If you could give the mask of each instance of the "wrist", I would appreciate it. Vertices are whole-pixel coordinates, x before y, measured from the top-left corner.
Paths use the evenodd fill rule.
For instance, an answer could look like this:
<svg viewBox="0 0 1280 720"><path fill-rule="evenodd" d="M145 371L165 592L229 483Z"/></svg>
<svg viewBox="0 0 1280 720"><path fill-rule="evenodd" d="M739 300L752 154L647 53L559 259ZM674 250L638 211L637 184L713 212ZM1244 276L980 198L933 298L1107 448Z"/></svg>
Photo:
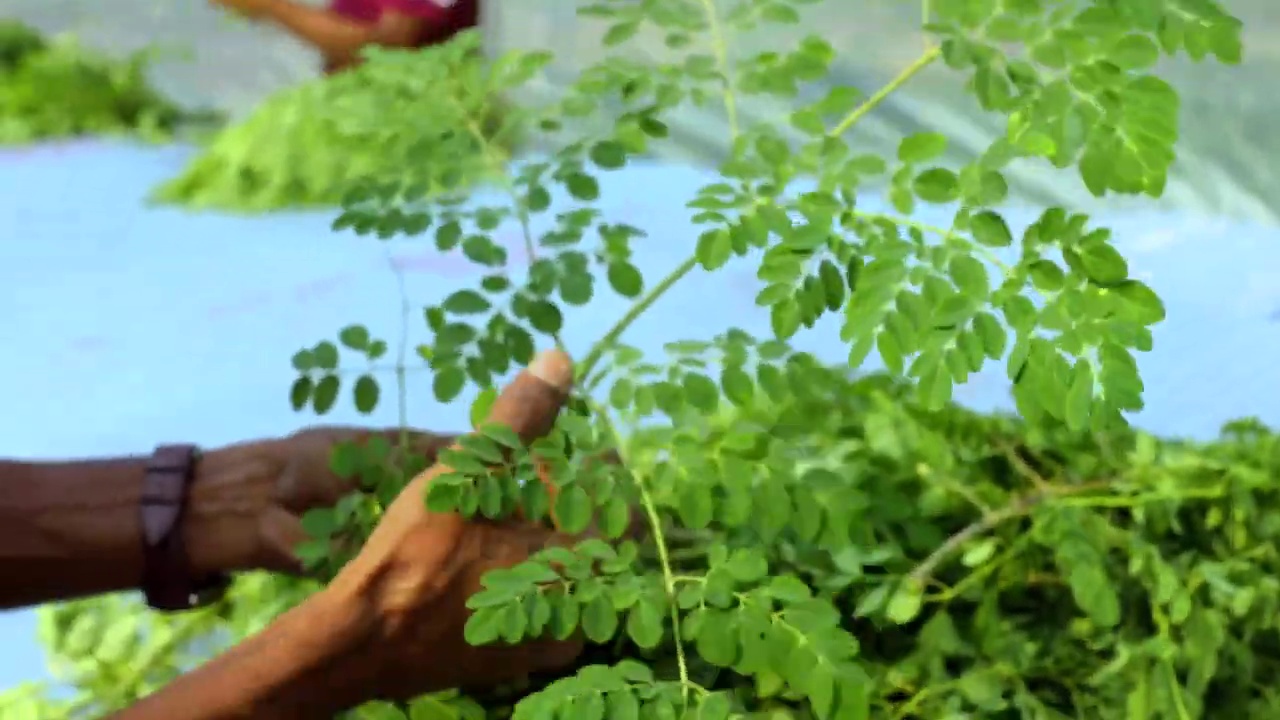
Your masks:
<svg viewBox="0 0 1280 720"><path fill-rule="evenodd" d="M368 605L357 596L325 588L273 624L261 639L279 651L279 661L286 669L275 683L263 688L260 701L256 704L262 717L325 717L358 705L372 696L372 691L382 673L378 662L377 623Z"/></svg>
<svg viewBox="0 0 1280 720"><path fill-rule="evenodd" d="M282 683L267 694L263 706L271 710L263 715L273 717L316 716L333 714L358 705L366 700L380 675L376 639L376 622L367 605L359 598L325 588L298 606L289 626L281 626L277 646L290 648L279 657L281 662L293 662L293 666Z"/></svg>
<svg viewBox="0 0 1280 720"><path fill-rule="evenodd" d="M204 452L197 462L181 527L191 569L194 576L203 577L263 568L264 563L262 555L260 525L263 517L274 504L275 484L283 469L281 454L267 451L258 443L228 446Z"/></svg>

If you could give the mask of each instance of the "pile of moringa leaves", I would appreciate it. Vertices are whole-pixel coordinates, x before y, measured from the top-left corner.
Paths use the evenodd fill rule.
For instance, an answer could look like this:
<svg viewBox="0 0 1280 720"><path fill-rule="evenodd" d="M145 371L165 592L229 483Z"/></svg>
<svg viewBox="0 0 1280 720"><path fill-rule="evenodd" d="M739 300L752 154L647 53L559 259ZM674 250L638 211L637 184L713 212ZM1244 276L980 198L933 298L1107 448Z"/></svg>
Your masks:
<svg viewBox="0 0 1280 720"><path fill-rule="evenodd" d="M699 429L684 451L667 437L651 446L685 471L676 484L654 483L669 520L675 576L703 575L712 545L764 550L773 578L795 574L814 595L827 596L844 612L843 626L860 641L856 662L867 672L872 719L1091 719L1111 720L1224 718L1258 720L1280 718L1280 437L1252 419L1229 423L1212 443L1160 440L1137 431L1100 435L1031 427L1011 416L978 414L954 405L938 413L921 410L908 390L883 377L850 378L846 369L832 369L818 381L811 369L793 379L802 399L782 408L734 411L709 429ZM733 606L727 584L715 600L709 579L704 596L687 601L706 605L705 621L724 624L721 633L685 629L696 648L689 672L708 689L730 689L769 720L811 719L805 699L779 693L782 682L754 681L722 666L757 663L762 652L743 613L715 610ZM725 477L733 463L751 463L801 480L766 500L746 498L754 530L730 530L715 521L690 533L688 485L702 473ZM674 674L677 659L669 640L656 651L640 650L621 635L608 646L594 646L580 664L612 664L631 657ZM658 560L642 542L640 552L658 573ZM485 700L499 717L503 699ZM813 670L802 663L791 670L800 677ZM715 656L722 668L701 661Z"/></svg>
<svg viewBox="0 0 1280 720"><path fill-rule="evenodd" d="M193 117L154 90L145 77L152 55L144 50L122 59L112 59L82 47L70 36L48 39L29 26L12 20L0 20L0 145L21 145L47 140L93 135L130 135L152 140L169 140L180 124Z"/></svg>
<svg viewBox="0 0 1280 720"><path fill-rule="evenodd" d="M435 152L456 152L457 142L433 144L430 139L474 130L478 135L472 160L458 182L463 186L502 170L508 152L495 137L506 115L499 95L490 90L478 35L468 33L440 46L410 51L378 50L379 60L289 88L265 100L247 118L222 130L177 176L153 191L153 201L192 208L251 213L295 208L336 207L355 182L368 177L386 177L409 161L429 168Z"/></svg>

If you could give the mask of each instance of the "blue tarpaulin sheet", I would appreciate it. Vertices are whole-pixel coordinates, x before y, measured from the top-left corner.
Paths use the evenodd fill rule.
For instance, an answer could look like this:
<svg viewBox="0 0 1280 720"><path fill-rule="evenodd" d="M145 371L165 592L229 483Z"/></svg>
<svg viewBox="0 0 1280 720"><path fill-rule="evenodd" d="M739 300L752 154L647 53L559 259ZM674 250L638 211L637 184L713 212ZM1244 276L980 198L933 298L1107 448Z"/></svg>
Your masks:
<svg viewBox="0 0 1280 720"><path fill-rule="evenodd" d="M479 279L465 262L441 256L423 242L383 241L330 232L330 212L239 218L145 207L148 188L178 170L193 150L85 142L0 152L0 397L0 457L61 458L146 452L159 442L192 441L208 445L288 433L314 420L291 411L286 398L292 352L334 335L346 323L362 321L384 337L397 338L400 320L399 273L416 308ZM1162 434L1210 436L1224 420L1251 414L1280 424L1280 322L1280 244L1268 226L1171 214L1118 213L1098 219L1114 230L1135 271L1166 299L1170 319L1157 328L1155 351L1140 358L1149 402L1138 424ZM604 216L646 229L650 237L636 242L636 261L651 282L689 256L698 233L680 207L712 175L695 167L645 165L602 176ZM752 303L758 284L747 261L712 275L694 272L632 328L625 340L655 354L667 340L707 337L732 325L767 334L768 316ZM0 687L41 676L32 612L0 613ZM570 314L565 337L571 350L580 354L624 312L628 303L603 293L590 307ZM461 429L467 418L463 401L444 408L432 400L427 372L410 375L410 421L438 431ZM1007 407L1007 383L998 364L956 392L960 400L979 408ZM835 362L844 357L833 323L802 335L798 345ZM394 408L384 406L372 419L357 416L348 402L327 421L395 424ZM518 248L515 228L501 228L498 237ZM416 338L425 338L419 315L411 319Z"/></svg>

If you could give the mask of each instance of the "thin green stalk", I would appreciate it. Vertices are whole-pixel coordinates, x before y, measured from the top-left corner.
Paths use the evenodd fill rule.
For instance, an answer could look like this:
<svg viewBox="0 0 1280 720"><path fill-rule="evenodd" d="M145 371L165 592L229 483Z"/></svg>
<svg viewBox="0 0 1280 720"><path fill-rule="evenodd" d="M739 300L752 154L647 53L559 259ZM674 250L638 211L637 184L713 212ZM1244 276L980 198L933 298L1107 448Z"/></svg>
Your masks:
<svg viewBox="0 0 1280 720"><path fill-rule="evenodd" d="M676 268L639 300L591 349L580 367L580 377L587 378L606 352L631 325L668 290L695 268L697 264L696 258L691 257ZM736 139L740 133L735 88L729 66L727 43L721 22L713 0L702 0L702 5L707 21L713 52L719 70L724 78L722 97L729 126L731 139ZM587 390L593 389L603 378L596 378L586 386Z"/></svg>
<svg viewBox="0 0 1280 720"><path fill-rule="evenodd" d="M593 346L580 366L580 377L588 377L610 346L650 307L667 291L696 267L697 257L691 257L676 268L649 291ZM913 77L941 56L939 48L932 48L882 88L853 110L827 134L834 137L841 135ZM736 118L736 107L728 94L725 108L732 118ZM704 7L714 14L713 0L703 0ZM727 53L722 50L715 56L727 64ZM719 31L718 20L710 23L714 33ZM599 383L600 377L585 388L589 390ZM737 139L736 119L734 123L732 139ZM728 77L728 67L721 70Z"/></svg>
<svg viewBox="0 0 1280 720"><path fill-rule="evenodd" d="M526 254L531 265L537 260L537 250L532 230L530 213L512 181L505 171L505 154L486 137L475 119L458 105L457 110L463 118L468 131L482 148L482 155L510 197L521 231ZM560 334L555 332L552 336L558 349L565 351L566 347Z"/></svg>
<svg viewBox="0 0 1280 720"><path fill-rule="evenodd" d="M521 227L526 253L531 263L536 259L536 246L532 233L530 216L515 187L506 171L506 155L488 139L479 125L471 115L455 102L455 107L464 120L464 124L475 141L481 145L483 157L512 199L514 209Z"/></svg>
<svg viewBox="0 0 1280 720"><path fill-rule="evenodd" d="M410 432L408 418L407 357L409 341L409 326L412 309L402 269L395 265L388 250L388 263L396 279L400 302L400 331L395 368L398 423L399 427L398 446L402 453L407 453L410 443ZM406 477L401 479L406 485L409 479Z"/></svg>
<svg viewBox="0 0 1280 720"><path fill-rule="evenodd" d="M728 47L714 0L702 0L702 6L706 17L714 55L718 69L724 80L722 91L722 96L730 131L730 137L735 140L740 132L738 118L735 85L730 69L730 65L728 57Z"/></svg>
<svg viewBox="0 0 1280 720"><path fill-rule="evenodd" d="M655 501L646 484L637 480L636 484L647 520L651 528L666 592L669 601L668 606L675 646L678 674L681 684L683 700L687 703L689 689L695 685L690 678L687 659L682 639L679 609L676 600L676 585L681 579L674 574L668 544ZM606 409L593 402L591 406L593 412L611 438L622 467L630 468L621 438L609 417Z"/></svg>
<svg viewBox="0 0 1280 720"><path fill-rule="evenodd" d="M660 566L668 599L669 614L672 625L672 631L675 642L678 675L680 679L683 699L687 705L691 681L686 654L681 636L680 614L676 600L676 582L656 505L644 482L637 483L646 517L654 533L654 541L657 549Z"/></svg>
<svg viewBox="0 0 1280 720"><path fill-rule="evenodd" d="M828 134L833 137L842 135L854 125L912 78L935 61L941 56L941 48L933 47L924 52L919 58L890 81L878 91L853 110L834 127Z"/></svg>
<svg viewBox="0 0 1280 720"><path fill-rule="evenodd" d="M620 336L664 294L697 266L697 257L690 257L643 295L601 339L595 343L579 367L580 377L589 377L591 372L603 357L604 353L617 341ZM603 375L583 388L588 391L597 386Z"/></svg>

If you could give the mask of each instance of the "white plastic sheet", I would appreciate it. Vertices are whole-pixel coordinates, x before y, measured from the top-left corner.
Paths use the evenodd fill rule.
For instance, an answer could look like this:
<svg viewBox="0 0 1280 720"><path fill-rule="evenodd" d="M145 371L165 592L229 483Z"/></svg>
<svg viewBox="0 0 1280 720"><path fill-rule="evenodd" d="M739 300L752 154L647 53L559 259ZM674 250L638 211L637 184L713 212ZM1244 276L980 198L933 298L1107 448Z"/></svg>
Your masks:
<svg viewBox="0 0 1280 720"><path fill-rule="evenodd" d="M1273 0L1225 0L1226 7L1245 22L1245 64L1233 68L1174 59L1163 68L1183 96L1183 137L1174 176L1158 208L1275 224L1280 220L1280 133L1273 130L1280 103L1274 80L1280 73L1280 3ZM2 0L0 15L26 20L49 32L72 32L91 45L122 52L156 44L187 55L163 61L155 74L160 86L183 102L243 113L269 93L317 73L318 63L313 54L275 29L230 19L203 0ZM899 0L828 0L808 10L800 27L732 38L732 49L740 55L793 43L806 34L820 34L842 52L833 79L872 92L913 60L921 47L918 4ZM575 0L488 0L484 7L484 30L492 53L513 49L551 49L559 53L546 81L531 94L546 95L566 86L579 70L602 57L604 23L577 17ZM890 150L901 135L927 129L941 131L958 142L960 155L984 149L1000 128L999 118L982 113L960 88L960 79L939 68L923 74L860 125L854 139L865 146ZM1023 202L1063 204L1085 211L1152 206L1150 199L1097 201L1073 175L1038 165L1020 168L1014 188ZM661 149L667 156L709 164L722 153L726 127L723 113L690 109L675 117L673 140ZM658 35L642 33L628 51L637 57L660 57L667 52ZM752 117L773 117L769 106L748 102L744 110Z"/></svg>

